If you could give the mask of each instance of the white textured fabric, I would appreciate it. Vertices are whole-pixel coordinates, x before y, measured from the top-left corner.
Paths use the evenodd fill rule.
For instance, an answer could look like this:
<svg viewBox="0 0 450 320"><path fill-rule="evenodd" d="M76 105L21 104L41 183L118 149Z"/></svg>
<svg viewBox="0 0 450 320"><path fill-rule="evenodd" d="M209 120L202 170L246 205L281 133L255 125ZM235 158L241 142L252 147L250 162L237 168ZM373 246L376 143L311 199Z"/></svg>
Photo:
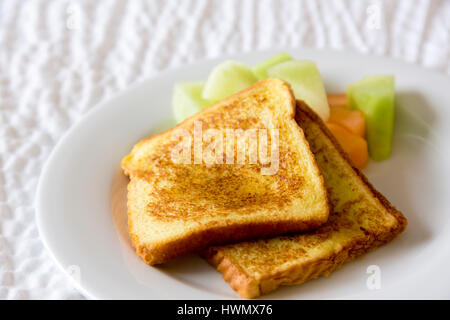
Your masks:
<svg viewBox="0 0 450 320"><path fill-rule="evenodd" d="M75 299L83 297L72 287L71 282L53 263L41 243L35 221L34 201L35 191L41 169L50 152L64 132L96 104L140 79L153 75L161 70L178 66L201 59L242 52L267 49L275 46L296 47L303 46L338 49L389 56L435 69L450 74L450 1L339 1L252 0L104 1L41 1L3 0L0 4L0 299Z"/></svg>

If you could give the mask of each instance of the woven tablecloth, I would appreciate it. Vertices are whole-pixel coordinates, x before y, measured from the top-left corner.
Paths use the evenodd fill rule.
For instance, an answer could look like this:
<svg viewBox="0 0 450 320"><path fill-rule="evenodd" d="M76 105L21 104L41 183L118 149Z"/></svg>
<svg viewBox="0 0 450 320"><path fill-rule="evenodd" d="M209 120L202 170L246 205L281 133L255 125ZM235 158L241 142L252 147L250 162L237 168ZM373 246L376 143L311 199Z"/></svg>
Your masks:
<svg viewBox="0 0 450 320"><path fill-rule="evenodd" d="M84 298L74 288L70 279L56 267L41 242L35 220L34 197L41 170L52 149L65 132L95 105L135 82L164 70L207 58L230 54L281 47L315 47L389 56L450 74L450 1L356 1L234 0L64 1L38 1L4 0L0 2L0 299L75 299Z"/></svg>

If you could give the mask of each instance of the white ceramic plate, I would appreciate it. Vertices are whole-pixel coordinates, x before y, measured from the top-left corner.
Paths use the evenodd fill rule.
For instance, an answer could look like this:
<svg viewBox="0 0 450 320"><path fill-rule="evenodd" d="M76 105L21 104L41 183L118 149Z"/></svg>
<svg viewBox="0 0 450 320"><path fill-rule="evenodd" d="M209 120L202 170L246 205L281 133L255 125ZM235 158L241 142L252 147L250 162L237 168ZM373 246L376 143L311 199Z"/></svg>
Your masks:
<svg viewBox="0 0 450 320"><path fill-rule="evenodd" d="M103 299L217 299L238 297L216 271L197 256L184 257L157 268L147 266L134 254L126 229L126 179L119 169L120 160L138 140L171 125L170 99L174 82L205 79L211 69L221 59L199 63L163 73L156 77L138 84L107 102L98 106L68 132L55 149L42 172L37 195L37 221L42 239L59 266L68 273L76 274L78 288L88 297ZM406 232L393 242L345 266L327 278L322 278L297 286L281 288L263 298L301 299L311 298L450 298L450 231L450 202L448 193L450 189L449 157L450 135L450 81L448 77L393 60L343 53L298 49L289 51L294 57L311 59L318 63L328 92L342 92L347 84L368 75L386 73L395 74L397 91L397 111L393 155L389 160L379 163L371 163L365 171L370 181L395 205L405 214L409 222ZM377 265L381 271L381 289L369 291L366 282L370 275L366 272L369 265ZM252 64L280 51L267 52L228 57Z"/></svg>

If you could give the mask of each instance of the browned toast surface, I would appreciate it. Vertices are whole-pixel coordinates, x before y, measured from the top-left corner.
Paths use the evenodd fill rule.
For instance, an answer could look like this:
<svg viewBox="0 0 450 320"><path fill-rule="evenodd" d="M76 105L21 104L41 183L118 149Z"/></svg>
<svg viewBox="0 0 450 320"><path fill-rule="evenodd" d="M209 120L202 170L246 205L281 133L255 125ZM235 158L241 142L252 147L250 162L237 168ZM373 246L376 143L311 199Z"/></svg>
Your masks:
<svg viewBox="0 0 450 320"><path fill-rule="evenodd" d="M254 298L274 290L281 285L298 284L321 275L328 275L343 264L393 239L405 229L407 222L404 216L390 204L388 200L375 189L358 169L354 168L345 153L321 120L300 100L297 104L296 120L304 132L324 178L332 208L332 213L327 223L317 230L305 233L262 240L249 241L223 246L213 246L202 252L208 261L222 273L224 278L238 294L245 298Z"/></svg>
<svg viewBox="0 0 450 320"><path fill-rule="evenodd" d="M128 200L129 232L138 254L149 264L162 263L173 257L214 244L219 244L295 231L311 230L318 227L327 221L329 214L329 207L326 189L322 177L302 131L295 121L295 102L289 85L280 80L270 79L259 82L250 88L205 109L172 129L143 140L136 145L128 156L123 159L122 168L130 178L128 189ZM234 147L234 164L227 164L224 158L221 163L195 163L194 146L189 153L191 163L175 163L171 157L181 138L180 132L195 138L196 121L200 121L203 132L209 129L216 129L226 139L227 130L276 129L279 137L277 170L272 174L262 174L262 170L269 168L272 164L259 161L251 163L247 154L245 163L237 163L237 141ZM271 141L267 141L269 155L272 149Z"/></svg>

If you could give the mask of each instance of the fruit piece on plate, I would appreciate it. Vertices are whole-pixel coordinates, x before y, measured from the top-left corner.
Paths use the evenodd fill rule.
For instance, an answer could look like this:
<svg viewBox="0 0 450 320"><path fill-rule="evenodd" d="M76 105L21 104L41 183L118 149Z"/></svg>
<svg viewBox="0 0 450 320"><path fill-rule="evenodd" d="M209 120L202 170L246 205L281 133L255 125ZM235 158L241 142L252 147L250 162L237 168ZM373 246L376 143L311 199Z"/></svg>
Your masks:
<svg viewBox="0 0 450 320"><path fill-rule="evenodd" d="M366 140L357 135L353 134L345 128L337 124L328 122L326 124L328 128L342 147L352 161L355 166L359 169L363 169L367 165L369 157L368 152L367 144Z"/></svg>
<svg viewBox="0 0 450 320"><path fill-rule="evenodd" d="M280 63L292 60L293 59L289 54L285 52L281 52L269 58L257 65L252 68L253 71L258 78L259 80L264 79L268 77L267 70L269 68Z"/></svg>
<svg viewBox="0 0 450 320"><path fill-rule="evenodd" d="M330 106L330 116L327 122L339 124L344 127L353 133L363 138L365 137L365 121L364 114L359 110L351 109L346 107L340 106Z"/></svg>
<svg viewBox="0 0 450 320"><path fill-rule="evenodd" d="M307 60L292 60L275 65L267 70L268 76L272 78L279 78L288 82L291 86L296 99L302 100L307 104L321 117L323 121L327 121L329 116L329 106L321 75L315 63Z"/></svg>
<svg viewBox="0 0 450 320"><path fill-rule="evenodd" d="M394 102L395 92L394 81L394 77L389 75L378 75L365 78L348 86L347 91L349 107L360 110L365 114L367 132L366 133L369 149L369 153L372 159L379 161L386 159L391 155L392 144L394 125L394 115L395 111Z"/></svg>
<svg viewBox="0 0 450 320"><path fill-rule="evenodd" d="M341 107L345 107L348 105L347 102L347 97L345 93L339 93L335 94L327 94L327 98L329 106L332 107L338 106Z"/></svg>
<svg viewBox="0 0 450 320"><path fill-rule="evenodd" d="M207 100L214 101L219 101L250 86L258 80L252 70L245 65L239 62L229 60L223 62L215 67L211 72L203 88L202 97Z"/></svg>
<svg viewBox="0 0 450 320"><path fill-rule="evenodd" d="M202 98L201 96L203 88L203 82L184 82L182 83L177 83L174 87L173 92L172 103L173 113L176 121L180 122L189 117L193 115L212 103Z"/></svg>

